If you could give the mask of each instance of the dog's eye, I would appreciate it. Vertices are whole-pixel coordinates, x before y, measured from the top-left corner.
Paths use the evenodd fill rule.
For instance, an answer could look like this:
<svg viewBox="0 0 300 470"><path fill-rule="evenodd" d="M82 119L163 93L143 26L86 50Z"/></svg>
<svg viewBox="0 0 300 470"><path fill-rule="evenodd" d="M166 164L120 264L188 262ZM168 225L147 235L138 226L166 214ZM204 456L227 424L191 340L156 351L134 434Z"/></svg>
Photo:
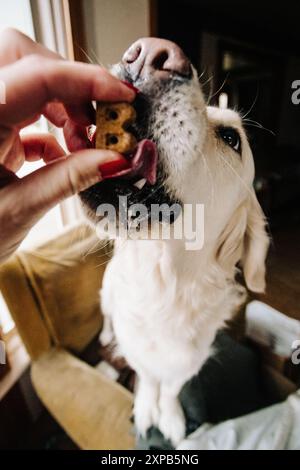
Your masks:
<svg viewBox="0 0 300 470"><path fill-rule="evenodd" d="M239 133L233 128L229 127L220 127L218 130L219 134L226 144L233 148L233 149L239 153L241 153L241 141Z"/></svg>

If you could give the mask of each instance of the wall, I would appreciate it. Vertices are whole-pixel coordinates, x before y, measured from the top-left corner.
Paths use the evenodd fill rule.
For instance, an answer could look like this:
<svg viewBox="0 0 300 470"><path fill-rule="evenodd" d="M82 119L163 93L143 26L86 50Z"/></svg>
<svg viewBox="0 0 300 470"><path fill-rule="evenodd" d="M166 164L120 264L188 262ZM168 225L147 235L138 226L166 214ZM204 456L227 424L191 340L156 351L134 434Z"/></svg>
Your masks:
<svg viewBox="0 0 300 470"><path fill-rule="evenodd" d="M90 61L100 63L106 66L119 61L123 54L130 44L140 37L149 36L150 27L149 0L90 0L82 2L87 43L87 53L90 57Z"/></svg>

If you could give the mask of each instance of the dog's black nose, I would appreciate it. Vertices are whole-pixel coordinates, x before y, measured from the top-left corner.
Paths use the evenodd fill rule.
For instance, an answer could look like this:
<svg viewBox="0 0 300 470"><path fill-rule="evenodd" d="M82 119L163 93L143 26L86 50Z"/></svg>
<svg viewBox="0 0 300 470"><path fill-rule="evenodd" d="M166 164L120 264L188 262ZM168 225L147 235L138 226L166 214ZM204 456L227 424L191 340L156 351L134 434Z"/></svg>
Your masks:
<svg viewBox="0 0 300 470"><path fill-rule="evenodd" d="M166 77L171 74L177 74L181 76L189 78L191 75L191 64L181 49L174 43L170 41L156 38L142 38L131 45L124 55L122 61L125 66L128 73L134 81L140 78L149 78L150 76L154 76L160 78Z"/></svg>

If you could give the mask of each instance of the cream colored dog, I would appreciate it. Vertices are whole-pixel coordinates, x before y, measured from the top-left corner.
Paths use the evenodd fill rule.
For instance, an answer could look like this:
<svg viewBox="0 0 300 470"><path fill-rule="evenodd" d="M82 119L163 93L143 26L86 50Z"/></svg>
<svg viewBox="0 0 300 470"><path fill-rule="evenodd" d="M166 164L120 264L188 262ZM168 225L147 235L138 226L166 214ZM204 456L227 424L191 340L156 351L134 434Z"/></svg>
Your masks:
<svg viewBox="0 0 300 470"><path fill-rule="evenodd" d="M112 179L92 188L82 195L89 214L95 222L95 207L107 198L115 202L112 194L123 194L126 187L129 200L153 202L159 192L159 202L178 201L182 204L204 204L204 247L200 250L192 251L186 250L185 239L155 240L116 240L114 254L106 269L101 292L101 306L106 319L101 338L102 344L108 344L115 336L119 352L137 373L138 379L134 408L135 423L138 430L143 436L151 425L155 425L175 446L185 435L185 418L177 397L183 385L196 374L212 352L212 344L218 331L233 315L244 300L246 291L236 280L237 271L242 269L248 289L261 293L265 287L265 261L268 245L264 217L253 190L254 166L253 158L239 114L231 110L206 106L196 72L192 67L189 75L160 65L161 76L153 73L148 80L140 73L133 83L141 89L146 103L141 126L135 129L138 136L151 138L156 144L159 157L158 172L160 185L137 188L133 181L120 182L121 178ZM117 76L128 79L128 68L126 59L112 70ZM172 55L170 51L164 64ZM139 53L143 53L144 42Z"/></svg>

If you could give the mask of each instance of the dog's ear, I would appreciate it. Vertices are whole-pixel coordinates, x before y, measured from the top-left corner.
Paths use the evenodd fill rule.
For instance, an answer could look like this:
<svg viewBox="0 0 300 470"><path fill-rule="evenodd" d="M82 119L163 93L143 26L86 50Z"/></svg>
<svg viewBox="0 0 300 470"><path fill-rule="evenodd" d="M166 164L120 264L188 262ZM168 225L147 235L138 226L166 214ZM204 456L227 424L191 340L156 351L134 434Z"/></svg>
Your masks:
<svg viewBox="0 0 300 470"><path fill-rule="evenodd" d="M246 232L244 236L242 257L241 261L243 268L245 281L249 289L254 292L264 292L265 288L265 262L269 245L269 238L266 231L266 220L262 210L257 200L254 190L253 189L252 194L248 201L247 220Z"/></svg>
<svg viewBox="0 0 300 470"><path fill-rule="evenodd" d="M222 268L229 273L235 268L236 264L240 261L243 268L245 281L247 286L251 291L258 292L263 292L265 288L265 260L269 244L269 240L266 231L266 223L264 215L255 194L252 190L250 197L245 201L236 209L227 225L222 233L218 243L218 247L216 255L217 261Z"/></svg>

